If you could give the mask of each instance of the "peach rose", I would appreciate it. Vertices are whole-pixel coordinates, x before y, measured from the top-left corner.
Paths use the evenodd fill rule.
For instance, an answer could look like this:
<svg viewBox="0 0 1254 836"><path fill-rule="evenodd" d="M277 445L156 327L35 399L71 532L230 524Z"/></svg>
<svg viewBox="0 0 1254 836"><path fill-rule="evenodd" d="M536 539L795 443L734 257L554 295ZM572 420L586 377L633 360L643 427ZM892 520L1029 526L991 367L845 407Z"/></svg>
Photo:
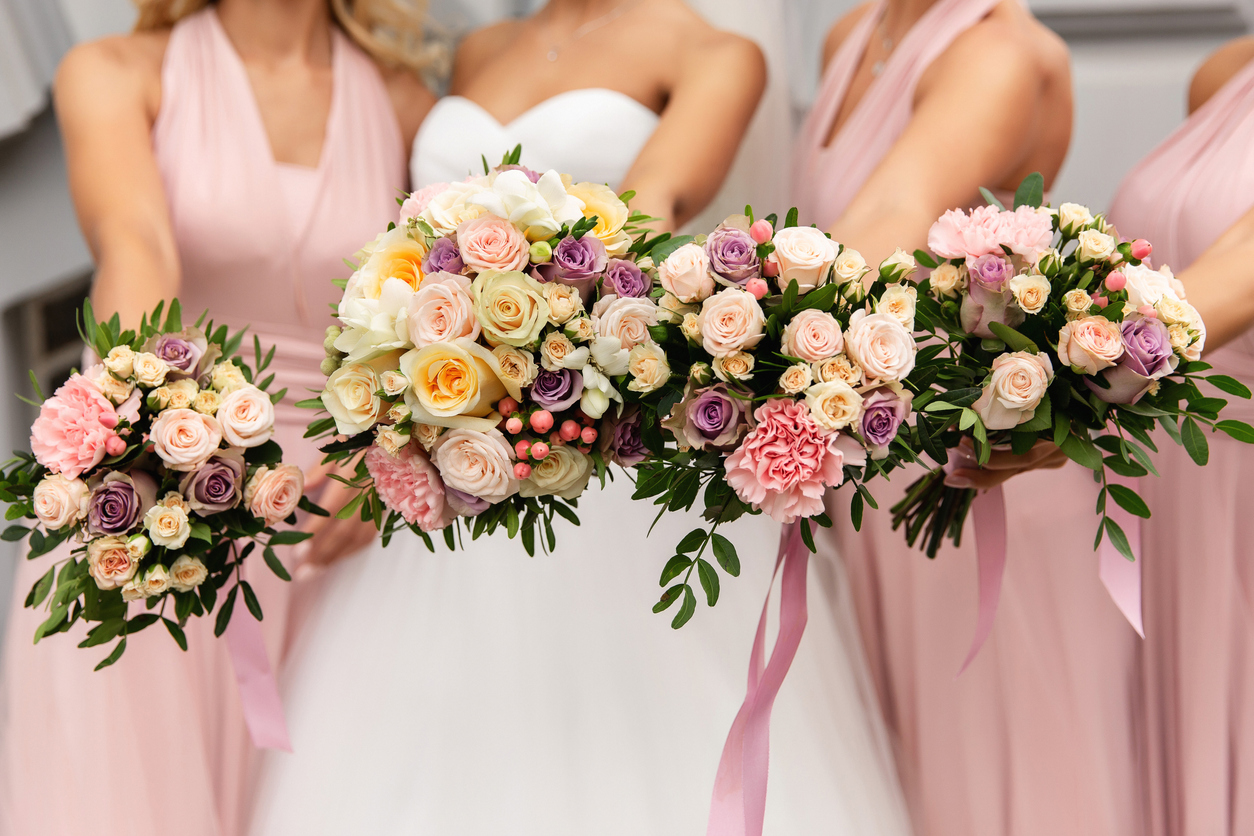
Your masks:
<svg viewBox="0 0 1254 836"><path fill-rule="evenodd" d="M1045 394L1053 376L1052 365L1047 355L1022 352L1001 354L993 360L991 376L980 397L972 407L989 431L1011 429L1030 420Z"/></svg>
<svg viewBox="0 0 1254 836"><path fill-rule="evenodd" d="M513 471L513 454L509 443L497 429L484 432L465 429L453 429L441 435L431 448L431 458L446 486L493 504L498 503L518 492L520 484Z"/></svg>
<svg viewBox="0 0 1254 836"><path fill-rule="evenodd" d="M87 485L79 478L70 479L61 474L51 474L43 479L35 488L33 494L33 507L36 516L48 531L55 531L86 518L90 492Z"/></svg>
<svg viewBox="0 0 1254 836"><path fill-rule="evenodd" d="M688 243L674 250L657 268L659 280L663 288L682 303L699 303L712 295L716 283L710 273L710 262L704 248L694 243Z"/></svg>
<svg viewBox="0 0 1254 836"><path fill-rule="evenodd" d="M658 324L658 307L648 298L618 297L611 294L598 301L593 310L593 322L601 336L610 336L618 338L623 349L629 350L649 340L649 327Z"/></svg>
<svg viewBox="0 0 1254 836"><path fill-rule="evenodd" d="M887 314L867 314L863 309L852 314L845 336L846 355L861 367L867 379L884 382L904 380L915 367L916 343L911 333L894 317Z"/></svg>
<svg viewBox="0 0 1254 836"><path fill-rule="evenodd" d="M704 349L715 358L755 347L763 337L765 319L761 308L753 295L739 288L727 288L712 296L703 303L699 318Z"/></svg>
<svg viewBox="0 0 1254 836"><path fill-rule="evenodd" d="M193 590L207 579L208 571L204 564L196 557L184 555L176 559L169 569L170 587L179 592L188 592Z"/></svg>
<svg viewBox="0 0 1254 836"><path fill-rule="evenodd" d="M533 465L531 475L521 483L519 494L524 497L555 495L567 499L573 499L584 493L593 470L593 463L590 457L567 445L561 445L552 448L548 456Z"/></svg>
<svg viewBox="0 0 1254 836"><path fill-rule="evenodd" d="M530 351L505 345L495 347L492 352L497 359L500 369L500 376L507 386L521 389L531 385L538 374L539 368L534 360L534 356Z"/></svg>
<svg viewBox="0 0 1254 836"><path fill-rule="evenodd" d="M185 409L169 409L160 413L151 425L150 436L156 453L172 470L191 471L201 467L218 448L223 438L221 426L216 418L183 408Z"/></svg>
<svg viewBox="0 0 1254 836"><path fill-rule="evenodd" d="M369 300L377 300L381 297L384 285L390 278L399 280L415 292L422 284L424 275L422 264L428 252L423 243L410 235L407 227L397 227L379 236L368 257L351 279L344 296L357 296Z"/></svg>
<svg viewBox="0 0 1254 836"><path fill-rule="evenodd" d="M958 266L946 261L933 270L930 276L932 290L942 297L949 298L956 298L965 286L966 280L966 266Z"/></svg>
<svg viewBox="0 0 1254 836"><path fill-rule="evenodd" d="M835 431L855 424L861 418L863 398L852 386L841 380L832 380L815 384L807 390L805 401L815 422L825 429Z"/></svg>
<svg viewBox="0 0 1254 836"><path fill-rule="evenodd" d="M784 354L812 362L826 359L840 353L843 349L844 340L838 321L829 313L813 309L806 309L795 315L784 330L781 339L781 347Z"/></svg>
<svg viewBox="0 0 1254 836"><path fill-rule="evenodd" d="M490 215L463 222L457 229L456 238L463 262L476 272L495 271L499 272L520 271L528 266L530 242L514 225L504 219Z"/></svg>
<svg viewBox="0 0 1254 836"><path fill-rule="evenodd" d="M549 307L549 322L554 325L564 325L576 316L584 311L582 299L577 288L557 282L550 282L543 286L545 297Z"/></svg>
<svg viewBox="0 0 1254 836"><path fill-rule="evenodd" d="M1060 331L1058 345L1058 356L1062 364L1076 369L1078 373L1093 375L1103 369L1114 366L1124 351L1120 324L1099 316L1088 316L1066 323Z"/></svg>
<svg viewBox="0 0 1254 836"><path fill-rule="evenodd" d="M269 395L251 384L234 390L224 398L216 412L216 417L221 427L223 437L230 446L245 448L257 447L269 441L273 434L275 417L273 407Z"/></svg>
<svg viewBox="0 0 1254 836"><path fill-rule="evenodd" d="M917 291L914 286L903 284L897 284L888 286L875 304L875 312L889 315L896 319L909 331L913 331L916 306L917 302Z"/></svg>
<svg viewBox="0 0 1254 836"><path fill-rule="evenodd" d="M430 274L409 302L407 321L408 336L413 345L420 348L438 342L445 342L461 337L476 339L480 333L480 325L475 315L474 303L470 293L471 280L464 276L441 272Z"/></svg>
<svg viewBox="0 0 1254 836"><path fill-rule="evenodd" d="M190 523L187 513L182 508L156 505L149 509L145 515L143 524L153 544L172 549L182 548L190 535Z"/></svg>
<svg viewBox="0 0 1254 836"><path fill-rule="evenodd" d="M1040 312L1048 301L1051 288L1050 282L1043 275L1027 274L1015 276L1009 280L1008 285L1014 296L1016 302L1023 311L1028 314L1036 314Z"/></svg>
<svg viewBox="0 0 1254 836"><path fill-rule="evenodd" d="M113 535L93 539L88 545L88 556L89 572L99 589L110 590L122 586L135 575L138 565L129 548L125 537Z"/></svg>
<svg viewBox="0 0 1254 836"><path fill-rule="evenodd" d="M777 281L780 288L785 290L793 280L798 283L798 292L803 295L827 282L829 272L837 258L837 245L821 231L812 227L791 227L777 231L773 239L776 251L768 258L778 264L779 270Z"/></svg>
<svg viewBox="0 0 1254 836"><path fill-rule="evenodd" d="M294 465L280 464L272 469L267 466L260 467L246 485L244 500L249 511L268 526L272 526L284 520L294 513L303 494L304 478L300 469Z"/></svg>
<svg viewBox="0 0 1254 836"><path fill-rule="evenodd" d="M369 429L375 424L385 407L378 395L382 385L376 367L379 363L348 363L333 372L327 381L320 398L328 413L335 419L337 432L346 435L355 435Z"/></svg>
<svg viewBox="0 0 1254 836"><path fill-rule="evenodd" d="M842 353L828 359L813 363L815 379L820 382L829 382L835 380L843 381L852 387L860 387L864 381L864 376L861 368Z"/></svg>
<svg viewBox="0 0 1254 836"><path fill-rule="evenodd" d="M467 428L488 431L496 426L500 416L494 410L496 403L508 394L516 399L522 399L521 391L514 381L502 375L500 360L493 352L466 337L449 342L444 342L409 351L400 358L400 369L412 383L412 388L406 392L405 398L415 421L455 428Z"/></svg>
<svg viewBox="0 0 1254 836"><path fill-rule="evenodd" d="M779 383L781 389L785 394L794 395L806 389L811 385L813 378L812 370L808 364L799 363L788 367L780 376Z"/></svg>
<svg viewBox="0 0 1254 836"><path fill-rule="evenodd" d="M564 368L577 370L586 365L589 355L589 349L585 347L576 348L573 342L563 333L559 331L554 331L547 334L540 347L541 363L544 368L550 371L557 371Z"/></svg>
<svg viewBox="0 0 1254 836"><path fill-rule="evenodd" d="M712 367L714 375L720 380L727 383L739 381L746 381L752 377L755 361L753 355L746 352L740 351L715 358Z"/></svg>

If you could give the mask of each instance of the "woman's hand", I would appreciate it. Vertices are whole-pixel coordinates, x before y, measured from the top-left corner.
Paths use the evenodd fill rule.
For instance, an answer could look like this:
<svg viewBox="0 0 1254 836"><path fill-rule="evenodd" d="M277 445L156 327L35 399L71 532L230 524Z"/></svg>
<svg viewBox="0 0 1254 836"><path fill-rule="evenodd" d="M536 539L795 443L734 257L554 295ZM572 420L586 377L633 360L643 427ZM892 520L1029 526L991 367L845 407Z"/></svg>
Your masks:
<svg viewBox="0 0 1254 836"><path fill-rule="evenodd" d="M969 467L957 467L946 475L944 482L946 486L956 488L968 488L984 491L1001 484L1015 475L1035 469L1058 469L1068 461L1066 455L1050 441L1040 440L1025 454L1017 455L1009 451L994 450L988 462L981 466L974 466L976 459L973 445L969 438L963 438L958 451L961 461L973 465Z"/></svg>
<svg viewBox="0 0 1254 836"><path fill-rule="evenodd" d="M302 565L325 567L364 548L379 534L372 521L362 521L357 513L348 519L337 519L334 514L355 497L356 491L331 478L331 473L351 479L355 472L336 466L319 465L307 476L306 489L311 496L317 494L316 503L330 511L331 517L311 516L303 527L315 535L309 541L302 560Z"/></svg>

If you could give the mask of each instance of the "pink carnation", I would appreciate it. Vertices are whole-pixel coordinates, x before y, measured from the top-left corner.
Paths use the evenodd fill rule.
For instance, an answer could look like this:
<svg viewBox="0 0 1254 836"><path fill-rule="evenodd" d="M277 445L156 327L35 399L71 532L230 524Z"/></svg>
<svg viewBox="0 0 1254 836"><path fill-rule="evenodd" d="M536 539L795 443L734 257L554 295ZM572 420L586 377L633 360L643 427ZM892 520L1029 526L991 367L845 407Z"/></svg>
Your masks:
<svg viewBox="0 0 1254 836"><path fill-rule="evenodd" d="M758 425L726 460L726 479L741 499L760 508L780 523L790 523L801 517L810 517L823 512L823 495L826 487L839 485L843 480L844 464L857 465L865 463L865 452L848 436L824 431L813 419L805 403L786 398L774 398L758 407L754 414Z"/></svg>
<svg viewBox="0 0 1254 836"><path fill-rule="evenodd" d="M972 258L993 253L1001 253L998 243L998 235L1001 224L1000 211L995 206L989 205L973 209L969 215L961 209L946 211L931 227L928 234L928 246L933 253L945 259Z"/></svg>
<svg viewBox="0 0 1254 836"><path fill-rule="evenodd" d="M1053 240L1053 222L1050 214L1041 212L1030 206L1020 206L1015 211L1001 212L997 235L997 244L1006 246L1013 252L1023 257L1030 263L1035 263L1041 254L1050 248Z"/></svg>
<svg viewBox="0 0 1254 836"><path fill-rule="evenodd" d="M100 463L113 446L118 453L125 447L115 430L119 417L112 404L95 385L80 374L75 374L50 398L42 404L39 415L31 429L31 445L37 461L54 473L61 473L67 478L76 478Z"/></svg>
<svg viewBox="0 0 1254 836"><path fill-rule="evenodd" d="M447 526L453 515L446 505L444 485L436 469L424 451L414 444L406 445L394 457L376 444L370 447L365 456L365 462L376 489L385 506L399 513L410 525L415 523L424 531L438 530Z"/></svg>
<svg viewBox="0 0 1254 836"><path fill-rule="evenodd" d="M441 182L429 185L411 194L402 204L400 210L400 223L404 224L408 219L418 217L436 196L450 188L450 184Z"/></svg>

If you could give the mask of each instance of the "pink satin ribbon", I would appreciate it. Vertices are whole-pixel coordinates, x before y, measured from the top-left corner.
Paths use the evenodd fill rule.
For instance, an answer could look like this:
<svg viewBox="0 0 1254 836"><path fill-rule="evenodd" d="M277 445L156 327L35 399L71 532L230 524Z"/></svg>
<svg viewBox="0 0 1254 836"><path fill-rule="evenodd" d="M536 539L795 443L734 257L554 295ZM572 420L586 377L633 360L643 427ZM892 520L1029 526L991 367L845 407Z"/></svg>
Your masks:
<svg viewBox="0 0 1254 836"><path fill-rule="evenodd" d="M773 580L783 563L779 632L769 661L763 664L767 617L770 600L769 589L752 647L746 696L728 735L717 772L707 829L707 836L762 836L769 764L769 723L774 701L796 654L807 621L806 580L810 552L803 542L800 525L812 525L807 519L783 527Z"/></svg>
<svg viewBox="0 0 1254 836"><path fill-rule="evenodd" d="M1103 538L1099 548L1099 575L1113 601L1141 638L1144 638L1142 611L1141 519L1129 513L1108 497L1107 502L1107 515L1119 525L1126 535L1136 561L1130 561L1114 547L1108 535ZM1137 480L1108 473L1108 482L1136 490Z"/></svg>
<svg viewBox="0 0 1254 836"><path fill-rule="evenodd" d="M236 679L244 716L254 746L292 752L283 706L278 692L277 683L269 661L260 624L247 612L235 612L230 621L225 636Z"/></svg>

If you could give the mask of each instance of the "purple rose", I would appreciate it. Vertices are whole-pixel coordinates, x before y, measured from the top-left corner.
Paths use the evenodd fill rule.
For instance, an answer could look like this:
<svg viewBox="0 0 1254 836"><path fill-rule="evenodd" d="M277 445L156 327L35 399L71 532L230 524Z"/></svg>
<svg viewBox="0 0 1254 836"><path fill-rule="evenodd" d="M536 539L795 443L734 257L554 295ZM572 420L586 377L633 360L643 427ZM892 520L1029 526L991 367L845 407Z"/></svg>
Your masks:
<svg viewBox="0 0 1254 836"><path fill-rule="evenodd" d="M143 349L161 358L170 368L168 378L173 380L198 375L221 355L216 343L211 349L205 336L198 328L186 328L177 333L157 335L150 339Z"/></svg>
<svg viewBox="0 0 1254 836"><path fill-rule="evenodd" d="M221 512L236 506L242 497L244 476L246 468L242 453L236 450L226 450L215 454L201 467L184 475L179 484L179 488L191 509L204 516Z"/></svg>
<svg viewBox="0 0 1254 836"><path fill-rule="evenodd" d="M1013 328L1022 323L1025 315L1014 301L1013 293L1006 284L1015 273L1009 260L993 255L986 255L969 262L968 269L970 279L967 292L963 297L960 312L961 325L967 333L983 338L989 339L997 337L989 327L990 323L999 322Z"/></svg>
<svg viewBox="0 0 1254 836"><path fill-rule="evenodd" d="M680 443L698 449L730 450L736 446L749 426L748 402L731 395L726 384L720 383L707 388L693 390L690 385L685 397L663 422L663 426L670 429Z"/></svg>
<svg viewBox="0 0 1254 836"><path fill-rule="evenodd" d="M1173 353L1168 329L1158 318L1145 318L1125 321L1120 325L1125 349L1116 366L1107 369L1100 374L1109 387L1103 388L1085 376L1085 383L1101 400L1115 404L1136 403L1149 389L1154 381L1173 371Z"/></svg>
<svg viewBox="0 0 1254 836"><path fill-rule="evenodd" d="M761 264L756 252L757 245L747 232L731 226L719 226L708 237L705 244L705 249L709 259L712 272L729 281L742 284L755 277L759 276Z"/></svg>
<svg viewBox="0 0 1254 836"><path fill-rule="evenodd" d="M619 259L611 259L608 264L603 283L603 292L607 294L612 293L620 297L642 298L648 295L651 289L651 281L635 263L629 260Z"/></svg>
<svg viewBox="0 0 1254 836"><path fill-rule="evenodd" d="M132 474L117 472L108 473L92 490L88 503L87 531L92 537L123 534L137 525L146 511L156 500L156 483L145 473L136 471Z"/></svg>
<svg viewBox="0 0 1254 836"><path fill-rule="evenodd" d="M909 396L886 386L877 389L864 397L863 404L864 409L860 431L868 447L886 452L887 446L896 435L899 427L909 415L911 400Z"/></svg>
<svg viewBox="0 0 1254 836"><path fill-rule="evenodd" d="M983 255L968 263L968 270L971 284L978 284L989 290L1000 291L1004 289L1007 283L1014 275L1014 268L1008 260L995 255Z"/></svg>
<svg viewBox="0 0 1254 836"><path fill-rule="evenodd" d="M515 170L523 172L533 184L538 183L542 175L522 165L512 164L498 166L495 170L499 172Z"/></svg>
<svg viewBox="0 0 1254 836"><path fill-rule="evenodd" d="M444 272L458 274L464 269L464 264L455 240L451 238L442 238L435 241L423 265L423 270L427 273Z"/></svg>
<svg viewBox="0 0 1254 836"><path fill-rule="evenodd" d="M486 500L458 490L445 484L445 501L457 516L466 517L476 517L492 505Z"/></svg>
<svg viewBox="0 0 1254 836"><path fill-rule="evenodd" d="M637 407L629 407L619 419L612 419L602 428L599 444L600 449L608 460L623 467L634 467L650 455L642 440L640 432L642 416Z"/></svg>
<svg viewBox="0 0 1254 836"><path fill-rule="evenodd" d="M597 280L606 268L608 259L604 244L592 234L586 234L577 240L573 235L563 238L554 249L551 261L545 264L537 265L533 272L534 277L541 282L555 281L576 288L585 304L589 303Z"/></svg>
<svg viewBox="0 0 1254 836"><path fill-rule="evenodd" d="M568 409L579 401L583 391L583 379L581 373L568 369L553 371L541 369L529 391L531 401L552 412L558 412Z"/></svg>

